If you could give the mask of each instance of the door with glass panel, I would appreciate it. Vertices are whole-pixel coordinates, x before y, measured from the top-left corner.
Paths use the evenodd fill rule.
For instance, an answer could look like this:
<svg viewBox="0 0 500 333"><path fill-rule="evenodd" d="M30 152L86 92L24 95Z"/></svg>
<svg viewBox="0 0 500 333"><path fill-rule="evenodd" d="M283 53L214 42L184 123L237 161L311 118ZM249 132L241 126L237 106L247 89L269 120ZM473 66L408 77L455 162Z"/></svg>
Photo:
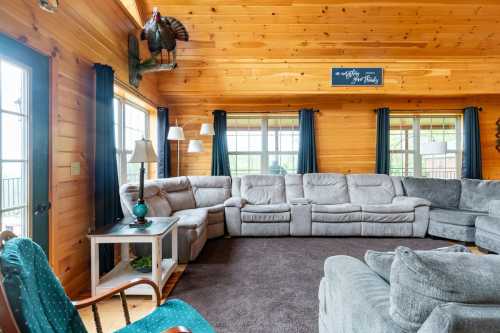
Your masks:
<svg viewBox="0 0 500 333"><path fill-rule="evenodd" d="M48 210L50 206L48 199L48 134L49 126L48 115L49 103L48 88L49 84L48 58L34 51L15 41L0 35L0 191L0 229L12 231L17 235L32 238L47 251L48 247Z"/></svg>

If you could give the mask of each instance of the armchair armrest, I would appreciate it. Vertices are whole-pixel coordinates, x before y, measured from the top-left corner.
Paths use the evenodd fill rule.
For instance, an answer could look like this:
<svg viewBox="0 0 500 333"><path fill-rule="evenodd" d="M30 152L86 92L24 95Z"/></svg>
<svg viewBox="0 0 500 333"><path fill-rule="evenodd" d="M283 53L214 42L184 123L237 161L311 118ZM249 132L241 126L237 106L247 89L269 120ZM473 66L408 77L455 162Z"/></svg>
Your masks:
<svg viewBox="0 0 500 333"><path fill-rule="evenodd" d="M292 205L307 205L311 204L311 200L304 198L293 198L289 200L289 204Z"/></svg>
<svg viewBox="0 0 500 333"><path fill-rule="evenodd" d="M418 333L471 333L496 332L500 326L500 305L480 305L472 304L446 303L436 307L418 331Z"/></svg>
<svg viewBox="0 0 500 333"><path fill-rule="evenodd" d="M246 204L246 200L242 198L238 197L231 197L224 202L224 206L226 207L230 207L241 208Z"/></svg>
<svg viewBox="0 0 500 333"><path fill-rule="evenodd" d="M138 278L125 283L102 294L92 297L77 301L72 302L76 309L80 309L88 307L122 292L136 285L143 284L147 284L151 286L154 290L156 297L156 302L157 306L160 306L161 300L161 296L159 288L153 281L145 278Z"/></svg>
<svg viewBox="0 0 500 333"><path fill-rule="evenodd" d="M431 202L425 199L416 197L399 196L395 196L393 200L393 203L405 203L411 205L415 207L424 206L431 206Z"/></svg>
<svg viewBox="0 0 500 333"><path fill-rule="evenodd" d="M493 217L499 217L500 219L500 200L491 200L489 203L489 215Z"/></svg>

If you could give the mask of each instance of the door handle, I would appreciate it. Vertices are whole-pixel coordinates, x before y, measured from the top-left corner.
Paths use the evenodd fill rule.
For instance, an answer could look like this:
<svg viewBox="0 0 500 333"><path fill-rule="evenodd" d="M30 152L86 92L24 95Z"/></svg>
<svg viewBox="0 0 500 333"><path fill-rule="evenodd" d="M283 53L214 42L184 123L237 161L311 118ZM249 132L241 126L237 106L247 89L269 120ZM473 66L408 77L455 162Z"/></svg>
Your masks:
<svg viewBox="0 0 500 333"><path fill-rule="evenodd" d="M51 203L49 202L48 202L44 204L38 204L35 208L33 212L36 216L40 215L48 211L51 207Z"/></svg>

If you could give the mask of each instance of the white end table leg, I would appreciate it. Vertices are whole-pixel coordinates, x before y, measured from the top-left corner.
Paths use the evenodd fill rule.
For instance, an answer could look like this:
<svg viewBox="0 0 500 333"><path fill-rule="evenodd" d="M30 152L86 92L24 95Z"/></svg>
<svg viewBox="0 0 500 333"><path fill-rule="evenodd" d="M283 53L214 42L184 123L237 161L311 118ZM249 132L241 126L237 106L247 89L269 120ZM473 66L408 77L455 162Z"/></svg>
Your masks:
<svg viewBox="0 0 500 333"><path fill-rule="evenodd" d="M121 252L121 259L122 263L123 261L125 262L129 261L130 257L129 243L122 243L120 244Z"/></svg>
<svg viewBox="0 0 500 333"><path fill-rule="evenodd" d="M160 243L161 239L159 237L155 237L152 242L152 279L159 288L161 288L161 252L160 254L161 247ZM152 293L153 301L155 298L155 294L153 290ZM160 289L160 293L162 292Z"/></svg>
<svg viewBox="0 0 500 333"><path fill-rule="evenodd" d="M95 238L91 238L91 290L92 296L95 296L97 293L96 289L99 281L99 264L100 266L99 257L99 244L97 243Z"/></svg>
<svg viewBox="0 0 500 333"><path fill-rule="evenodd" d="M177 265L178 261L178 228L176 223L172 230L171 236L172 252L171 250L172 255L172 259Z"/></svg>

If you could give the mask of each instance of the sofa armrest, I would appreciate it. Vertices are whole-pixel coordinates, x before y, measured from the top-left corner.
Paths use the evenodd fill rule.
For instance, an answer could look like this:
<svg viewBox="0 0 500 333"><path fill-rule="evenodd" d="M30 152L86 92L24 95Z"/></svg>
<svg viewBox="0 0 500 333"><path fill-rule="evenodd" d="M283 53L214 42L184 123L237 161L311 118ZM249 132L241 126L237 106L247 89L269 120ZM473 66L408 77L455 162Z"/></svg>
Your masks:
<svg viewBox="0 0 500 333"><path fill-rule="evenodd" d="M405 203L413 206L414 207L427 206L431 206L431 202L425 199L416 197L399 196L395 196L393 200L393 203Z"/></svg>
<svg viewBox="0 0 500 333"><path fill-rule="evenodd" d="M246 202L243 198L237 197L231 197L224 202L224 206L226 207L230 207L241 208L246 204Z"/></svg>
<svg viewBox="0 0 500 333"><path fill-rule="evenodd" d="M307 205L311 204L311 200L304 198L291 198L288 203L291 205Z"/></svg>
<svg viewBox="0 0 500 333"><path fill-rule="evenodd" d="M480 305L472 304L446 303L436 307L418 331L418 333L472 333L497 332L500 326L500 305Z"/></svg>
<svg viewBox="0 0 500 333"><path fill-rule="evenodd" d="M489 215L493 217L500 217L500 200L491 200L489 203Z"/></svg>

